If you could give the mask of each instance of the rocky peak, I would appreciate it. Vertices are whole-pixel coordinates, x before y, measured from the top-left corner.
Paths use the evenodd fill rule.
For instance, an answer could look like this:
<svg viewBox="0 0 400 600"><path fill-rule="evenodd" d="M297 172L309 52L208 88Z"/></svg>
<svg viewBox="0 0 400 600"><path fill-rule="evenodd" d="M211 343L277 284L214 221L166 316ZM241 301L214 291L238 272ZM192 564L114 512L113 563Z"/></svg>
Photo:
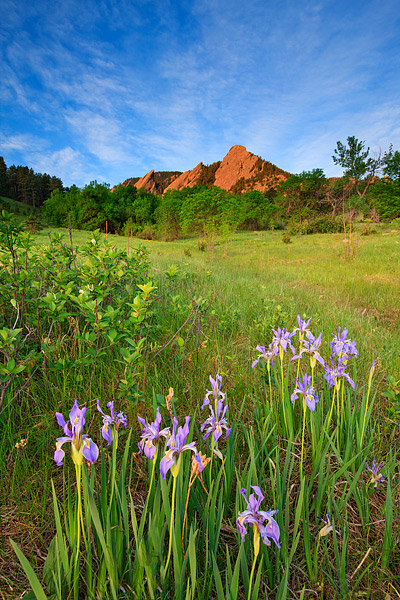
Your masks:
<svg viewBox="0 0 400 600"><path fill-rule="evenodd" d="M226 190L230 190L241 178L248 179L254 174L253 171L259 159L257 156L247 151L246 147L239 145L234 145L229 151L222 161L215 175L215 181L214 185Z"/></svg>
<svg viewBox="0 0 400 600"><path fill-rule="evenodd" d="M221 162L216 162L211 165L207 166L201 162L193 169L183 173L175 171L165 172L156 172L152 170L143 177L130 179L123 182L122 186L135 185L137 189L144 188L153 193L162 193L168 190L180 190L186 187L192 187L196 185L203 184L209 187L214 185L226 190L236 193L252 190L258 190L264 192L287 178L290 174L250 152L243 145L233 145Z"/></svg>

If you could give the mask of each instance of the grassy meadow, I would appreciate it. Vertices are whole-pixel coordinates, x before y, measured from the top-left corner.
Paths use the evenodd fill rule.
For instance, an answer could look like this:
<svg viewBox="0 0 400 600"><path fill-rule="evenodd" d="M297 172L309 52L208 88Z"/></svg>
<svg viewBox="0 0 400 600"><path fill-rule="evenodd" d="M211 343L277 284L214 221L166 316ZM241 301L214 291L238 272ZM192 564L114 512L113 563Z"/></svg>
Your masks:
<svg viewBox="0 0 400 600"><path fill-rule="evenodd" d="M74 254L69 254L69 231L44 229L35 235L29 251L21 244L17 272L1 257L9 275L2 294L13 293L13 277L20 287L19 298L45 315L24 325L37 341L36 368L15 374L0 411L1 542L0 547L0 594L2 598L77 598L266 599L400 598L399 522L396 507L400 499L398 445L400 430L400 232L382 227L373 235L352 237L353 259L347 259L343 233L293 237L290 244L282 243L282 232L245 232L218 239L213 251L202 251L195 237L173 242L147 241L107 235L110 251L90 252L92 233L72 231ZM291 362L292 352L280 350L271 364L262 360L252 369L260 345L268 347L277 326L293 333L298 317L309 320L315 338L322 331L321 355L328 361L332 335L347 327L349 340L357 339L358 358L351 356L346 367L355 389L344 380L330 389L318 363L311 370L317 403L312 413L301 398L290 402L298 378L311 373L307 355ZM159 476L162 448L151 461L137 451L142 429L137 417L153 422L159 406L166 428L176 415L180 426L191 415L189 438L210 460L202 474L190 472L189 452L184 452L173 475ZM86 427L101 451L95 466L73 465L67 447L63 468L53 462L55 439L62 433L53 415L59 411L66 418L75 400L87 407ZM258 486L265 497L259 510L272 510L280 531L279 548L272 537L259 539L260 528L250 526L242 542L236 520L246 506L252 486ZM220 374L230 436L204 440L200 426L209 413L201 408L210 380ZM97 398L104 411L110 399L127 415L128 427L119 430L119 446L101 443ZM36 273L48 272L34 300L28 288L30 259ZM1 326L10 329L21 318L23 302L15 301ZM128 263L144 244L150 265ZM39 579L34 577L10 543L11 538L26 555ZM383 464L378 474L364 467L374 461ZM172 407L165 399L171 387L174 391ZM298 350L302 343L297 333L291 340ZM90 247L82 260L78 248ZM132 280L125 279L124 264L131 274ZM105 237L99 234L95 251Z"/></svg>

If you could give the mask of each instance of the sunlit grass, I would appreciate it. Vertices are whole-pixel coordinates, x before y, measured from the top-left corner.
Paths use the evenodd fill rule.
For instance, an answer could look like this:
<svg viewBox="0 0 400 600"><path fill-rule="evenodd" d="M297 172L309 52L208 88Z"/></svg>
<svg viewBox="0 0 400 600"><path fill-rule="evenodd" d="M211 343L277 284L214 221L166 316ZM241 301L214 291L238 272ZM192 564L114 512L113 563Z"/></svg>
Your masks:
<svg viewBox="0 0 400 600"><path fill-rule="evenodd" d="M285 582L293 557L297 567L290 570L290 598L310 598L325 586L326 598L334 598L339 589L344 599L349 581L368 550L369 544L375 546L364 571L357 571L361 584L353 582L358 594L372 588L377 599L381 590L388 590L387 574L397 572L395 552L391 562L385 557L392 539L391 507L398 502L395 459L391 458L398 434L398 423L386 418L387 400L379 394L387 388L387 374L400 379L399 351L400 341L398 300L400 288L399 232L358 238L355 260L345 260L342 234L295 237L288 246L281 242L282 232L250 232L220 240L212 253L201 252L195 238L172 242L153 242L108 235L109 241L124 249L145 245L149 250L158 296L154 306L151 335L152 343L146 350L146 369L139 382L144 402L126 407L133 432L135 450L138 433L136 414L153 418L153 398L174 387L176 399L174 407L179 419L190 413L198 439L202 403L209 374L222 374L229 401L229 418L237 419L235 441L227 445L236 460L229 468L236 485L236 499L220 495L226 515L222 536L224 551L231 554L234 565L239 550L232 525L238 510L244 509L238 489L259 483L267 495L267 506L278 508L284 551L270 555L269 549L262 549L270 588L279 589L279 599L289 595ZM305 449L304 466L307 482L299 476L301 445L301 411L296 407L295 440L288 443L280 410L278 369L273 384L274 403L268 404L269 392L267 382L251 366L257 344L270 344L272 326L281 325L293 330L297 314L313 318L311 324L314 334L323 333L323 355L329 356L329 343L338 326L348 327L350 339L356 338L360 356L356 363L357 394L346 393L343 427L329 435L329 399L321 372L317 377L318 394L322 395L315 414L318 449L313 460L310 445ZM60 477L51 461L54 443L54 407L60 408L59 392L66 401L78 397L92 415L98 398L105 402L115 394L113 367L101 362L90 390L81 372L70 371L54 376L48 391L33 384L22 405L28 413L13 414L31 435L32 450L20 452L8 471L12 473L12 497L19 497L21 511L31 507L31 519L46 538L49 521L50 479ZM369 452L387 465L385 472L393 474L390 500L380 489L367 510L363 486L363 453ZM377 362L374 384L376 394L372 423L367 424L365 439L354 446L355 431L362 428L369 369L375 357ZM332 541L315 542L324 510L334 511L343 539L334 535ZM4 425L3 465L15 455L16 432L11 419ZM144 494L143 466L133 466L132 487ZM74 248L91 239L91 232L72 232ZM36 244L50 244L49 230L42 230L36 237ZM198 572L204 595L213 574ZM219 555L213 571L217 582L217 569L226 569ZM355 543L361 524L367 540ZM70 246L68 230L56 230L64 235L64 244ZM212 529L205 518L201 536ZM196 502L203 502L200 487L195 493ZM375 520L381 524L375 529L365 525ZM374 580L373 569L380 569L379 582ZM293 374L288 380L288 389L294 390ZM27 543L28 553L34 554L34 543ZM314 590L310 596L300 594L307 588ZM161 526L165 527L163 513L158 514ZM246 540L246 555L250 553L251 542ZM308 420L305 437L311 438ZM221 587L217 597L225 597ZM382 524L386 509L387 525Z"/></svg>

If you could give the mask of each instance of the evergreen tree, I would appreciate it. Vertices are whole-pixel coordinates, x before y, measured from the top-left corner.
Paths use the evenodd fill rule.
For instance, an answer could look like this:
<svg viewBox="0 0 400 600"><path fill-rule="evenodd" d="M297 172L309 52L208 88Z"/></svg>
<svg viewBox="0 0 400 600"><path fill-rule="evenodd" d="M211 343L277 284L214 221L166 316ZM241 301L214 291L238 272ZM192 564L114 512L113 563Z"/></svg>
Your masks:
<svg viewBox="0 0 400 600"><path fill-rule="evenodd" d="M9 193L8 177L7 168L6 164L3 157L1 155L0 157L0 196L4 197L8 197Z"/></svg>

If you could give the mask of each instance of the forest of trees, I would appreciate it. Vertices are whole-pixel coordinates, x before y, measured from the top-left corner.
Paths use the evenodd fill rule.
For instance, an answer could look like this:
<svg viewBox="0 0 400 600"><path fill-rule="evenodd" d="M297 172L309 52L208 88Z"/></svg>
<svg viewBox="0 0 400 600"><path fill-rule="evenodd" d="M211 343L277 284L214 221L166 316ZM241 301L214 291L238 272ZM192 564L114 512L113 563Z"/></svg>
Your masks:
<svg viewBox="0 0 400 600"><path fill-rule="evenodd" d="M42 206L54 190L63 190L63 184L60 178L46 174L36 173L27 166L17 166L13 165L8 168L2 156L0 156L0 196L13 199L33 208Z"/></svg>
<svg viewBox="0 0 400 600"><path fill-rule="evenodd" d="M243 193L223 190L204 181L199 185L156 195L144 189L137 189L134 185L116 186L111 192L109 185L92 182L81 189L75 186L65 189L60 179L35 173L27 167L7 167L0 156L0 196L11 197L31 206L39 206L45 221L51 226L66 227L70 221L73 228L88 230L99 229L105 231L171 240L188 233L194 233L206 239L221 233L244 229L287 228L293 233L333 232L342 229L344 219L351 222L357 215L374 220L391 220L400 218L400 152L391 148L381 156L371 156L370 149L354 137L348 137L345 144L338 142L332 158L343 170L343 177L327 178L320 168L292 175L264 193L254 190Z"/></svg>

